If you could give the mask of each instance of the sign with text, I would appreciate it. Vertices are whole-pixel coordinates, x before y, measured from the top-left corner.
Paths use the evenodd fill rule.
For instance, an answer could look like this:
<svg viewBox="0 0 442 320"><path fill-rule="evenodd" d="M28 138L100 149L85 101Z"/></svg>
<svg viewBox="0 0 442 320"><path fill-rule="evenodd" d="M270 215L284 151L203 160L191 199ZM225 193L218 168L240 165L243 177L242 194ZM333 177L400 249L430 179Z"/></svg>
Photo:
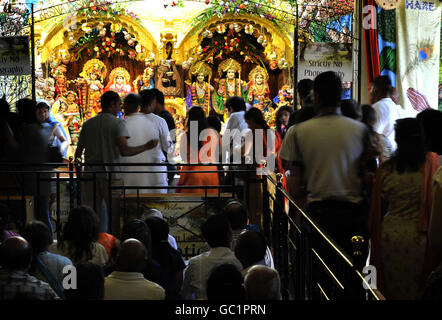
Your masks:
<svg viewBox="0 0 442 320"><path fill-rule="evenodd" d="M27 75L31 74L30 56L29 43L29 38L26 36L22 36L18 37L0 37L0 76L21 75Z"/></svg>
<svg viewBox="0 0 442 320"><path fill-rule="evenodd" d="M313 79L321 73L328 71L334 71L340 75L343 81L349 82L353 82L353 72L351 47L347 44L335 43L310 43L303 47L301 50L299 61L298 75L298 79Z"/></svg>

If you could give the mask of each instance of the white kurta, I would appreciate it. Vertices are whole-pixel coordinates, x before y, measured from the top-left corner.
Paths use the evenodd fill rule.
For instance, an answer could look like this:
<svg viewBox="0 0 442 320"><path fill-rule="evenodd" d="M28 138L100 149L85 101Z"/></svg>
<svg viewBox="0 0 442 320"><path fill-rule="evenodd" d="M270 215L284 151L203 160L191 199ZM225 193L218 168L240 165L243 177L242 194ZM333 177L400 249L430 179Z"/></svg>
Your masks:
<svg viewBox="0 0 442 320"><path fill-rule="evenodd" d="M126 122L130 137L128 140L128 146L139 146L153 139L159 140L158 144L155 148L143 152L137 155L128 157L122 157L123 162L130 163L160 163L166 161L166 157L163 152L167 152L173 145L166 122L161 117L151 114L134 113L127 117ZM153 172L155 173L125 173L123 176L125 186L149 187L150 186L167 186L167 172L161 173ZM134 171L167 171L167 166L128 166L124 168L129 172ZM142 188L139 193L167 193L167 189L148 189ZM126 190L126 193L131 194L137 193L136 189L132 190Z"/></svg>

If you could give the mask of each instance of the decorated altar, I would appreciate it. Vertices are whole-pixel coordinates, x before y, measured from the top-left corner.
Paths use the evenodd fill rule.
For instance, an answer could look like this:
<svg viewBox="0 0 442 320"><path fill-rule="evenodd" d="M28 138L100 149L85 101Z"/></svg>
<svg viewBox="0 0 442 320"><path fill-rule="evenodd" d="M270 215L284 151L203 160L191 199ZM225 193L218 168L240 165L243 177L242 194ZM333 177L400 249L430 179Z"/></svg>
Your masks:
<svg viewBox="0 0 442 320"><path fill-rule="evenodd" d="M268 122L272 127L277 108L282 105L293 106L294 47L293 36L295 20L294 9L299 11L299 39L302 44L317 41L351 43L349 15L353 9L353 1L282 1L278 0L234 1L126 1L94 0L36 2L35 33L37 55L36 68L36 98L48 100L58 117L65 116L67 128L73 128L73 147L83 122L101 112L99 98L104 91L113 90L123 98L129 93L157 87L165 94L166 106L174 116L178 126L182 125L186 110L197 105L203 108L207 115L216 115L224 122L228 116L224 106L226 99L232 96L242 96L249 107L256 107L263 111ZM65 107L67 100L78 109L74 111Z"/></svg>

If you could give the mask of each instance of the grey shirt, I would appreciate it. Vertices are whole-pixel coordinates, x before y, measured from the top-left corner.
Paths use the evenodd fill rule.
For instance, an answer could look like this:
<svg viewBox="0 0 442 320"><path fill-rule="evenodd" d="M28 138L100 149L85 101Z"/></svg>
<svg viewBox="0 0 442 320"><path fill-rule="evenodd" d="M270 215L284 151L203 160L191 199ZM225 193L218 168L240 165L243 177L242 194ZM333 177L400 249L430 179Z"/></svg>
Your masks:
<svg viewBox="0 0 442 320"><path fill-rule="evenodd" d="M101 113L96 116L88 120L83 124L78 143L77 148L85 149L85 164L96 163L116 163L120 162L120 152L118 146L118 140L122 137L130 138L125 121L109 113ZM95 167L86 167L86 170L101 170L105 169L107 171L119 170L119 167L111 167L107 166L106 168L93 166Z"/></svg>

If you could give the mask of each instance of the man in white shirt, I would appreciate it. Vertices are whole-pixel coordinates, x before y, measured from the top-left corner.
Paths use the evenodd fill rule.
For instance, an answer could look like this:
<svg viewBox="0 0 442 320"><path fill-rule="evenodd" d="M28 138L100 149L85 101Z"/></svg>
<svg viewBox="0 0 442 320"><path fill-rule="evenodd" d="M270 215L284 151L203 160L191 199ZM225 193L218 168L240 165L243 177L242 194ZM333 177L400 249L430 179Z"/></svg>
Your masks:
<svg viewBox="0 0 442 320"><path fill-rule="evenodd" d="M241 271L242 267L241 263L235 256L230 247L232 236L232 232L227 218L223 215L212 215L202 224L202 234L211 248L211 250L190 259L187 267L184 272L184 278L182 292L183 299L188 300L207 300L206 285L212 270L217 266L226 263L231 263Z"/></svg>
<svg viewBox="0 0 442 320"><path fill-rule="evenodd" d="M167 161L163 151L167 152L173 147L166 121L153 113L152 101L155 96L148 90L142 90L139 96L135 94L129 94L125 99L125 109L127 117L126 122L127 128L131 138L128 142L129 145L133 144L136 145L141 141L153 139L159 140L159 144L152 149L134 156L124 158L125 162L130 163L161 163ZM124 174L124 178L125 186L129 186L144 187L139 189L139 193L167 193L167 189L146 189L145 187L149 186L161 187L168 186L167 177L166 166L128 166L126 171L159 171L150 173L128 173ZM127 190L126 193L137 193L137 189ZM139 104L141 104L141 112L136 112Z"/></svg>
<svg viewBox="0 0 442 320"><path fill-rule="evenodd" d="M373 127L376 132L385 136L391 143L393 152L397 149L397 145L395 141L395 132L394 127L396 120L402 118L400 107L393 101L392 96L394 91L389 76L379 76L374 80L371 91L372 107L376 110L377 116L377 121Z"/></svg>
<svg viewBox="0 0 442 320"><path fill-rule="evenodd" d="M246 275L249 269L255 265L266 265L265 260L267 245L264 236L258 232L248 230L241 233L238 238L235 248L235 255L242 264L243 268L244 268L241 273L244 277Z"/></svg>
<svg viewBox="0 0 442 320"><path fill-rule="evenodd" d="M135 239L128 239L122 243L117 259L116 266L116 271L112 272L105 280L104 300L165 300L165 291L161 286L144 278L142 272L147 262L148 257L146 248L141 242Z"/></svg>

